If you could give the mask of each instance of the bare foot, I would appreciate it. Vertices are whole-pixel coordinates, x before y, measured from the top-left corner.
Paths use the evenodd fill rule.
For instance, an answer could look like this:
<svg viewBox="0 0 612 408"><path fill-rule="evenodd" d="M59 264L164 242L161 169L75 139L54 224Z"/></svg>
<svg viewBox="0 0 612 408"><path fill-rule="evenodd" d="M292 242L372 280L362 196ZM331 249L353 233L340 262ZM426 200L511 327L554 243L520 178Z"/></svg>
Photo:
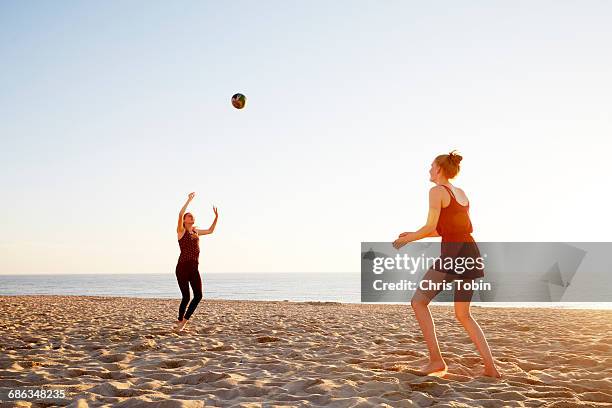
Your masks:
<svg viewBox="0 0 612 408"><path fill-rule="evenodd" d="M177 321L175 322L174 327L174 331L178 332L183 330L184 326L186 325L187 321L186 319L181 319L183 320Z"/></svg>
<svg viewBox="0 0 612 408"><path fill-rule="evenodd" d="M502 374L498 371L496 367L491 367L489 368L485 368L483 375L486 376L496 378L502 378Z"/></svg>
<svg viewBox="0 0 612 408"><path fill-rule="evenodd" d="M186 326L188 322L188 320L187 319L183 319L177 326L177 331L180 332L184 331Z"/></svg>
<svg viewBox="0 0 612 408"><path fill-rule="evenodd" d="M418 370L418 374L426 376L435 376L440 377L444 376L447 372L447 367L444 361L430 361L427 365Z"/></svg>

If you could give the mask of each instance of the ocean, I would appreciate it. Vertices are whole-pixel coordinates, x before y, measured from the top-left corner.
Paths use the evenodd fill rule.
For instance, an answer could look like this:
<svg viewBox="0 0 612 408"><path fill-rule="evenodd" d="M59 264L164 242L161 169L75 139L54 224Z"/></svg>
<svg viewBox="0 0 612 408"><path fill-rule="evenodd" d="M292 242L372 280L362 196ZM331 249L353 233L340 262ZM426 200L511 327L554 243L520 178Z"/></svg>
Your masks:
<svg viewBox="0 0 612 408"><path fill-rule="evenodd" d="M359 303L361 294L360 274L350 273L207 273L202 275L203 283L203 294L205 299L248 300L309 301ZM26 275L0 275L0 295L56 295L109 296L153 298L181 298L175 275L170 274L54 274ZM593 309L612 309L612 302L584 303L496 303L477 302L479 306L588 308ZM406 303L409 302L411 294L407 293Z"/></svg>
<svg viewBox="0 0 612 408"><path fill-rule="evenodd" d="M341 273L206 273L201 275L203 280L203 297L211 299L248 300L329 301L351 303L360 302L360 274ZM175 275L170 274L112 274L0 275L0 295L32 295L36 294L55 295L110 296L157 298L181 298Z"/></svg>

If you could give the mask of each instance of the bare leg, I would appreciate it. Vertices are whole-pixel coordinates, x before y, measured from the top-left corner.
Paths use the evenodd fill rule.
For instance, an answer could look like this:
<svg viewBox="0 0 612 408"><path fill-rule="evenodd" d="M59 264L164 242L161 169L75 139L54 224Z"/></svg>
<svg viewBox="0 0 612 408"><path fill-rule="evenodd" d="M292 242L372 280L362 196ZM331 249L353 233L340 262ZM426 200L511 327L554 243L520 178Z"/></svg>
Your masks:
<svg viewBox="0 0 612 408"><path fill-rule="evenodd" d="M475 345L484 362L484 375L497 378L501 378L501 375L495 366L490 348L482 330L476 321L471 315L470 310L471 301L455 301L454 305L456 318L462 325ZM462 296L462 300L467 299ZM455 295L457 298L457 291Z"/></svg>
<svg viewBox="0 0 612 408"><path fill-rule="evenodd" d="M430 311L428 305L433 298L440 292L440 289L422 290L418 288L411 301L411 305L424 337L429 353L430 362L419 371L425 375L445 375L447 367L441 354L435 331L435 325ZM445 274L431 269L424 275L423 280L427 282L439 283L443 281Z"/></svg>

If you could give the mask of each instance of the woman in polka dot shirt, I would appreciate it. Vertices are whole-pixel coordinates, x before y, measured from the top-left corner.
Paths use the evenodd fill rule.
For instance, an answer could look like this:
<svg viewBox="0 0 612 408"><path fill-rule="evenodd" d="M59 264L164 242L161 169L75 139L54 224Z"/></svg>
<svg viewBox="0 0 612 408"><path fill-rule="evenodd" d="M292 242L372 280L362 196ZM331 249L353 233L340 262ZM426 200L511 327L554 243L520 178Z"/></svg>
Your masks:
<svg viewBox="0 0 612 408"><path fill-rule="evenodd" d="M195 195L193 192L188 195L188 199L182 208L179 215L177 227L177 236L180 249L180 254L176 269L176 275L182 298L179 309L178 320L176 328L178 331L182 331L194 312L198 304L202 298L202 284L200 274L198 269L199 255L199 236L210 234L214 231L218 218L218 212L216 207L213 207L215 217L213 222L209 228L204 230L195 228L195 219L193 215L186 211L189 204L193 199ZM190 303L190 293L189 288L190 284L194 295Z"/></svg>

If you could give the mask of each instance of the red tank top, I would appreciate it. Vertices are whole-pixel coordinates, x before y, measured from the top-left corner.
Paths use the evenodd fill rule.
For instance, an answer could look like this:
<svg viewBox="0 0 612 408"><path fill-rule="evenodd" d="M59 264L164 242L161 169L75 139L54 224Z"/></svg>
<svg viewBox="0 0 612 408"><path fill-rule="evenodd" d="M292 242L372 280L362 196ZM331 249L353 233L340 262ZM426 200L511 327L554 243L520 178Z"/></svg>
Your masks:
<svg viewBox="0 0 612 408"><path fill-rule="evenodd" d="M442 186L447 190L451 198L449 205L441 209L439 219L436 228L437 233L442 237L442 241L451 241L458 242L473 241L471 234L473 230L472 224L469 215L469 203L465 206L458 203L451 189L446 186Z"/></svg>
<svg viewBox="0 0 612 408"><path fill-rule="evenodd" d="M200 249L199 248L199 237L197 233L191 233L185 230L183 237L178 241L180 249L180 254L178 262L193 261L198 261Z"/></svg>

